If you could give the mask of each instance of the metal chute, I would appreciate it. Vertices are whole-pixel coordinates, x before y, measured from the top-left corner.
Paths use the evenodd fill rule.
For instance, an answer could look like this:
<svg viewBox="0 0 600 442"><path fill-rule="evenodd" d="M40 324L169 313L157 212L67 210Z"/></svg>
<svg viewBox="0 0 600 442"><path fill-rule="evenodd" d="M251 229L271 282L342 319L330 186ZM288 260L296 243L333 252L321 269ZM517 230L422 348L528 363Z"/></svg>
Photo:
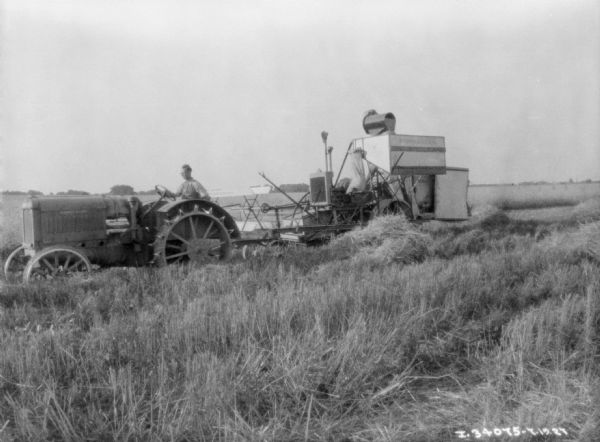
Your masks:
<svg viewBox="0 0 600 442"><path fill-rule="evenodd" d="M363 127L365 131L368 135L379 135L385 133L395 133L396 118L392 113L388 113L380 114L373 110L369 110L365 115L363 119Z"/></svg>

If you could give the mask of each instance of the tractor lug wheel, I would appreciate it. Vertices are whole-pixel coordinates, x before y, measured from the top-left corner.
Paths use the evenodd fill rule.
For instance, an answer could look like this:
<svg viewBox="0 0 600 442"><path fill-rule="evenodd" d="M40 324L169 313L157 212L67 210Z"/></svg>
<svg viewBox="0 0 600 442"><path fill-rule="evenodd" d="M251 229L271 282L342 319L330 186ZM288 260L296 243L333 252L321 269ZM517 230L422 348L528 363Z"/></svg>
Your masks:
<svg viewBox="0 0 600 442"><path fill-rule="evenodd" d="M206 211L193 211L186 214L179 215L164 224L154 244L155 264L162 265L177 263L192 262L198 264L202 264L221 261L230 259L232 254L231 240L228 231L220 220Z"/></svg>
<svg viewBox="0 0 600 442"><path fill-rule="evenodd" d="M86 255L80 251L72 247L66 246L51 246L38 252L28 261L23 274L23 282L30 282L36 280L55 280L90 273L92 269L92 265Z"/></svg>
<svg viewBox="0 0 600 442"><path fill-rule="evenodd" d="M25 253L25 246L21 245L11 252L4 264L4 272L5 278L7 282L12 283L16 282L20 279L22 279L23 272L29 258Z"/></svg>

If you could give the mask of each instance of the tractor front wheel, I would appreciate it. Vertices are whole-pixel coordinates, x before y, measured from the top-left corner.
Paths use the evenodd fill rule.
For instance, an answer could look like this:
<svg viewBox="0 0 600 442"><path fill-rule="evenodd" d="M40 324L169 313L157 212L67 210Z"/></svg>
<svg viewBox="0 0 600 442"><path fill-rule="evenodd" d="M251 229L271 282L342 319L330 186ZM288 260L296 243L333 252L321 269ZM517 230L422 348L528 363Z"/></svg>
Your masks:
<svg viewBox="0 0 600 442"><path fill-rule="evenodd" d="M43 249L38 252L30 259L25 268L23 275L23 282L29 282L39 280L51 280L74 276L80 274L89 274L91 271L91 264L86 255L74 248L67 246L53 246Z"/></svg>
<svg viewBox="0 0 600 442"><path fill-rule="evenodd" d="M4 272L5 278L8 282L12 283L17 282L22 277L24 269L29 258L25 253L25 246L20 246L12 251L6 260L4 264Z"/></svg>

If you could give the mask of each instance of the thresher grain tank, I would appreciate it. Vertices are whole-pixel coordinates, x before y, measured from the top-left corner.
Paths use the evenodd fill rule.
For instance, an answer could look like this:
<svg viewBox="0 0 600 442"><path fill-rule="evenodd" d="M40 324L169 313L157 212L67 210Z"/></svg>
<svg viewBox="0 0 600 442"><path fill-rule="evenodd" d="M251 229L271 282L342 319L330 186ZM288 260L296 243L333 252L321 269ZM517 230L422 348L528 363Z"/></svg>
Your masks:
<svg viewBox="0 0 600 442"><path fill-rule="evenodd" d="M367 115L363 121L363 127L370 136L357 138L351 143L350 153L361 156L371 170L377 171L391 185L395 185L401 189L398 194L411 208L410 218L418 219L462 220L468 218L467 198L468 178L468 168L446 167L446 151L445 138L441 136L432 136L397 134L394 132L395 125L388 122L396 120L389 112L384 119L379 118L379 132L372 134L377 126L372 120L377 114Z"/></svg>

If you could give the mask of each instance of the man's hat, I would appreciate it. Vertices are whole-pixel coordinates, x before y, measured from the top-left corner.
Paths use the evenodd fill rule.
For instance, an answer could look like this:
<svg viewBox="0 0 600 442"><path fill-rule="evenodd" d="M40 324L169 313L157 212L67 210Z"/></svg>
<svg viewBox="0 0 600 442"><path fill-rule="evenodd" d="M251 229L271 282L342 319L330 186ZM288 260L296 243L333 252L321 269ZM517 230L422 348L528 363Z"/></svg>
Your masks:
<svg viewBox="0 0 600 442"><path fill-rule="evenodd" d="M182 169L183 169L187 170L192 171L192 169L188 164L184 164L183 166L182 164Z"/></svg>

